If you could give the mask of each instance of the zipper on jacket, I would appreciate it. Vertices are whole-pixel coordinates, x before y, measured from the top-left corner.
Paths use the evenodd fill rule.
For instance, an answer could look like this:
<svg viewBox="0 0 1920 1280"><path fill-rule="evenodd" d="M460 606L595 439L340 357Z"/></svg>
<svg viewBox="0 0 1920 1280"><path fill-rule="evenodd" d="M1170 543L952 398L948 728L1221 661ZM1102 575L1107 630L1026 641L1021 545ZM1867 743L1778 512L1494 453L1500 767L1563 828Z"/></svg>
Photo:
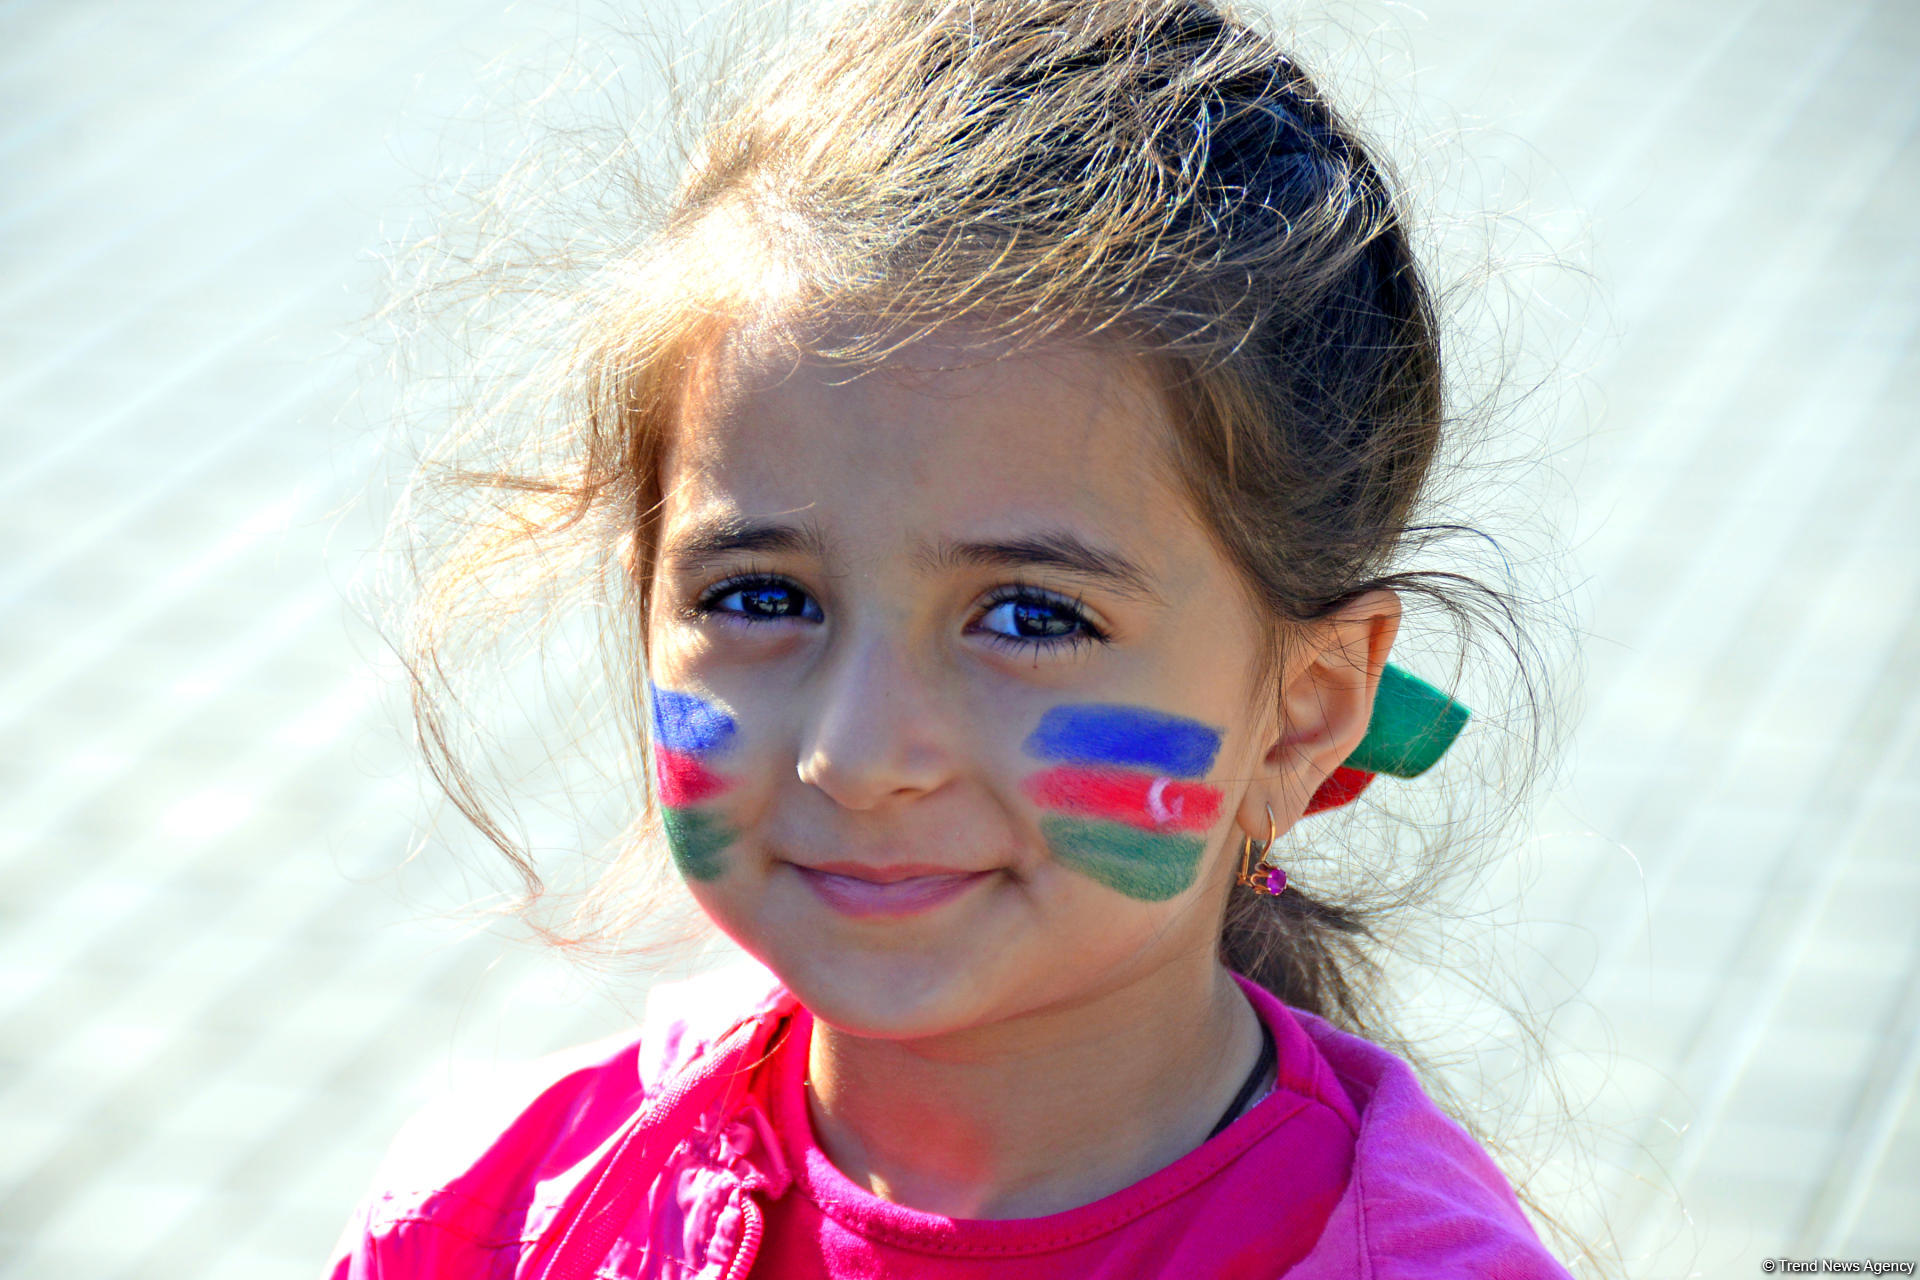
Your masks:
<svg viewBox="0 0 1920 1280"><path fill-rule="evenodd" d="M742 1195L742 1207L744 1222L742 1240L740 1245L721 1280L746 1280L753 1267L764 1232L764 1213L751 1191Z"/></svg>

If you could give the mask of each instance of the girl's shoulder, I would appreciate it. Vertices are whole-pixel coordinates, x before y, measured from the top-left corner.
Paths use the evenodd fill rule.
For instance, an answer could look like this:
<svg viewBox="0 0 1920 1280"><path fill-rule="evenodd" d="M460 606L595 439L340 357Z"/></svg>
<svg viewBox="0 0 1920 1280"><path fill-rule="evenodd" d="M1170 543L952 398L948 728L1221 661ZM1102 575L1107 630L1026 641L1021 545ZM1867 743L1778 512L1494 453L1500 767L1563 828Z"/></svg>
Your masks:
<svg viewBox="0 0 1920 1280"><path fill-rule="evenodd" d="M748 963L651 991L640 1031L615 1035L493 1072L441 1096L420 1110L401 1130L336 1250L335 1276L358 1276L351 1260L378 1239L385 1254L422 1254L407 1275L461 1275L464 1263L444 1255L453 1252L491 1255L531 1246L547 1234L589 1176L652 1103L735 1028L776 1009L785 994L767 970Z"/></svg>
<svg viewBox="0 0 1920 1280"><path fill-rule="evenodd" d="M1337 1028L1310 1013L1290 1009L1360 1116L1348 1189L1329 1219L1318 1246L1290 1275L1290 1280L1323 1280L1362 1274L1380 1280L1441 1275L1471 1275L1529 1280L1567 1277L1568 1273L1544 1246L1506 1178L1478 1141L1429 1097L1410 1064L1387 1049Z"/></svg>
<svg viewBox="0 0 1920 1280"><path fill-rule="evenodd" d="M649 994L640 1031L623 1032L491 1072L430 1102L403 1127L381 1169L381 1181L388 1186L409 1183L430 1187L455 1184L511 1153L516 1168L537 1148L546 1159L571 1163L600 1145L645 1103L743 1020L771 1010L782 990L762 966L748 962L688 980L656 986Z"/></svg>

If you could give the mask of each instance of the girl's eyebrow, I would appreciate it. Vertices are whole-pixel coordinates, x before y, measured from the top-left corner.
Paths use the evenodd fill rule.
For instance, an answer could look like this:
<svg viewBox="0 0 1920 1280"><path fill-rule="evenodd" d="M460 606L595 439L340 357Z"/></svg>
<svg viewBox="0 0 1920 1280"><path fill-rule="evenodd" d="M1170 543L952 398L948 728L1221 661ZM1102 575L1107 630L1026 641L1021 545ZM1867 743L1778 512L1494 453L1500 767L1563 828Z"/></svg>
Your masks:
<svg viewBox="0 0 1920 1280"><path fill-rule="evenodd" d="M688 571L697 571L729 555L741 552L780 552L805 554L821 560L825 554L825 542L813 524L803 523L798 525L740 518L722 518L699 523L672 538L665 549L665 558Z"/></svg>
<svg viewBox="0 0 1920 1280"><path fill-rule="evenodd" d="M1102 583L1121 594L1158 602L1160 597L1145 569L1120 553L1092 546L1074 533L1062 530L1005 540L959 542L946 540L919 549L915 559L930 572L949 572L959 567L1047 567Z"/></svg>
<svg viewBox="0 0 1920 1280"><path fill-rule="evenodd" d="M941 540L931 545L922 543L914 559L928 573L942 573L965 567L1046 567L1103 583L1120 594L1158 602L1161 598L1145 569L1120 553L1093 546L1072 532L1061 530L1004 540L970 541ZM665 559L687 572L696 572L725 557L742 552L795 553L826 559L825 540L814 525L739 518L723 518L700 523L673 537L665 549Z"/></svg>

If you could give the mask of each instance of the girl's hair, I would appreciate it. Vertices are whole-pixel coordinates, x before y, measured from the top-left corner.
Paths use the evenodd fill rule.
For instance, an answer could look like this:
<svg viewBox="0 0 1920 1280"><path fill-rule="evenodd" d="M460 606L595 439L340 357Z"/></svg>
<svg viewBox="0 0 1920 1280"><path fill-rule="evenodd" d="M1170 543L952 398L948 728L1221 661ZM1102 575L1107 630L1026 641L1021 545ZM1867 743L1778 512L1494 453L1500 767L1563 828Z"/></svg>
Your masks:
<svg viewBox="0 0 1920 1280"><path fill-rule="evenodd" d="M848 5L775 46L747 92L715 106L669 199L581 261L578 245L521 263L549 297L500 290L499 244L483 244L475 271L518 339L559 340L565 358L504 374L429 469L467 499L447 555L427 567L408 654L422 743L448 795L521 871L528 905L544 891L525 837L508 831L466 756L462 672L478 636L501 637L500 612L571 579L592 581L600 619L631 642L610 668L625 680L626 742L643 741L637 676L659 504L658 466L690 368L722 335L749 330L863 371L932 329L975 335L985 356L1045 341L1111 344L1142 359L1164 389L1175 425L1172 473L1274 624L1269 694L1286 635L1373 588L1391 588L1464 634L1490 626L1521 676L1519 719L1530 723L1536 687L1511 597L1462 573L1410 567L1457 523L1415 521L1450 415L1435 297L1415 257L1409 212L1383 164L1292 57L1250 21L1209 0L873 0ZM1488 826L1379 820L1385 800L1297 831L1293 885L1277 899L1235 889L1220 941L1224 961L1297 1007L1396 1046L1378 1015L1377 922L1425 893ZM655 904L665 859L649 856L655 804L645 795L605 874L555 940L615 939ZM532 419L509 451L476 466L470 448L493 428ZM1341 847L1300 873L1322 833ZM1369 833L1387 855L1361 856ZM1401 856L1410 831L1420 856Z"/></svg>

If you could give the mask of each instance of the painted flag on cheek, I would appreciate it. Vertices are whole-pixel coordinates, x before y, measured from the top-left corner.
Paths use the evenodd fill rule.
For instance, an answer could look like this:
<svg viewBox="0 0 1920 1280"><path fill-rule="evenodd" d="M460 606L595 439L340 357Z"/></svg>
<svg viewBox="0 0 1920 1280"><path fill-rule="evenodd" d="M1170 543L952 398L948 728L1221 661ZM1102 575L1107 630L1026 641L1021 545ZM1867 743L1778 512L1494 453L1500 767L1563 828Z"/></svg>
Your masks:
<svg viewBox="0 0 1920 1280"><path fill-rule="evenodd" d="M1221 794L1217 789L1195 780L1211 767L1221 741L1218 731L1196 721L1146 709L1110 704L1074 704L1049 709L1024 745L1028 755L1059 763L1028 778L1023 789L1044 810L1040 830L1060 862L1119 892L1142 901L1161 901L1175 896L1193 884L1204 847L1204 833L1220 814Z"/></svg>
<svg viewBox="0 0 1920 1280"><path fill-rule="evenodd" d="M662 807L662 823L675 864L687 878L704 882L717 878L725 868L720 856L737 835L718 813L698 807L728 790L732 783L707 765L707 758L729 750L738 731L734 721L723 709L692 695L649 686L654 735L653 758L657 793Z"/></svg>
<svg viewBox="0 0 1920 1280"><path fill-rule="evenodd" d="M1057 766L1031 776L1025 784L1026 793L1042 807L1126 824L1141 830L1159 832L1200 832L1211 826L1220 809L1220 793L1210 786L1137 772L1082 766Z"/></svg>
<svg viewBox="0 0 1920 1280"><path fill-rule="evenodd" d="M730 785L728 781L707 767L696 755L656 745L654 749L658 794L662 804L672 808L682 808L699 804L724 792Z"/></svg>

